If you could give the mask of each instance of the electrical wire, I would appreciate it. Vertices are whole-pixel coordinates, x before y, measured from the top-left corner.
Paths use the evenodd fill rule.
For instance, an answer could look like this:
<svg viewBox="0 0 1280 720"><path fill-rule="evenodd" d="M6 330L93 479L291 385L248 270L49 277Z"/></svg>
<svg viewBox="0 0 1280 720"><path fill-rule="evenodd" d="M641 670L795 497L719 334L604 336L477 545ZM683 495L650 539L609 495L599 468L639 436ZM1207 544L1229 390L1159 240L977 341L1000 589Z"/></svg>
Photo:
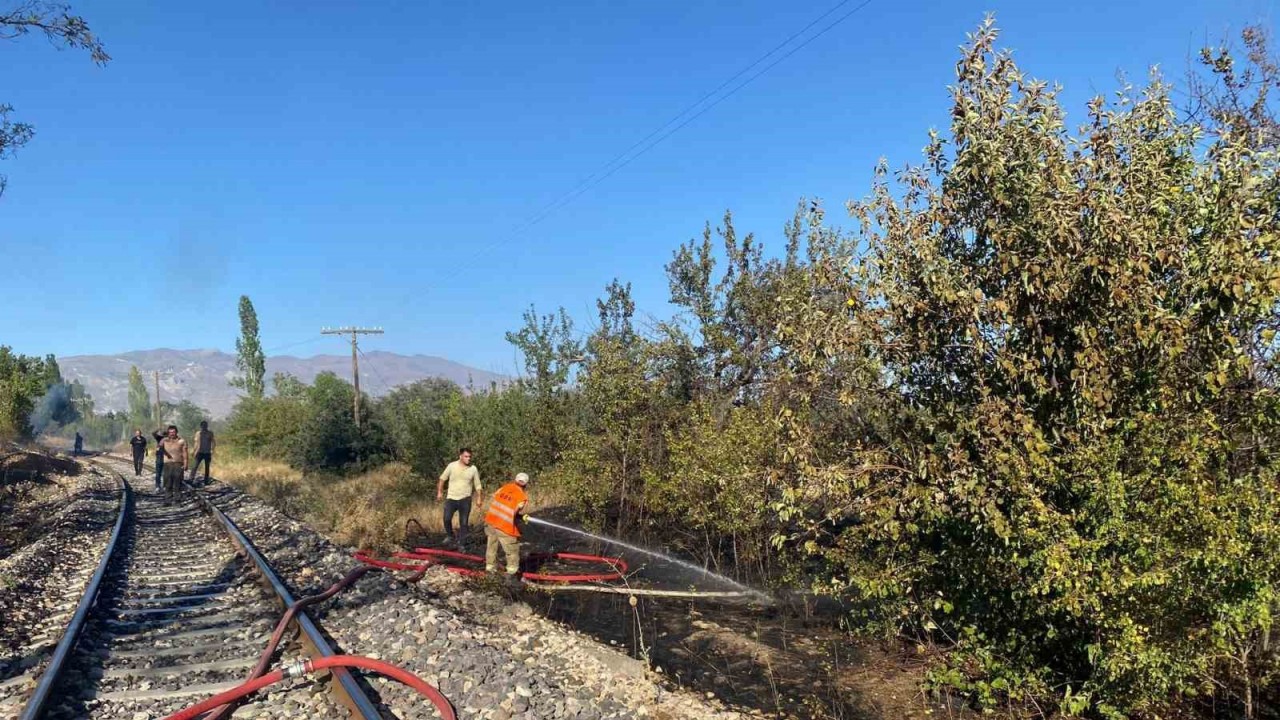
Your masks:
<svg viewBox="0 0 1280 720"><path fill-rule="evenodd" d="M380 381L383 385L386 392L389 393L393 390L388 382L381 376L376 367L362 349L357 347L358 354L366 360L366 364L373 373Z"/></svg>
<svg viewBox="0 0 1280 720"><path fill-rule="evenodd" d="M757 65L851 0L844 0L795 33L782 43L737 73L725 82L614 159L607 163L572 190L528 220L511 231L512 235L533 227L593 188L599 185L685 127L736 94L752 82L838 26L870 4L874 0L864 0L829 24L736 85L694 114L665 132L662 130ZM602 175L594 177L606 167L610 168ZM644 145L638 152L631 153L635 148ZM645 142L657 135L655 140Z"/></svg>
<svg viewBox="0 0 1280 720"><path fill-rule="evenodd" d="M601 173L606 171L674 123L776 53L852 0L841 0L802 28L793 33L784 40L742 68L642 138L592 172L571 189L539 210L535 217L516 227L512 232L517 233L540 222L546 213L552 212L562 205L572 201L574 192L587 185Z"/></svg>
<svg viewBox="0 0 1280 720"><path fill-rule="evenodd" d="M320 334L307 339L291 343L280 345L265 349L262 351L264 355L282 350L288 349L313 342L324 338Z"/></svg>

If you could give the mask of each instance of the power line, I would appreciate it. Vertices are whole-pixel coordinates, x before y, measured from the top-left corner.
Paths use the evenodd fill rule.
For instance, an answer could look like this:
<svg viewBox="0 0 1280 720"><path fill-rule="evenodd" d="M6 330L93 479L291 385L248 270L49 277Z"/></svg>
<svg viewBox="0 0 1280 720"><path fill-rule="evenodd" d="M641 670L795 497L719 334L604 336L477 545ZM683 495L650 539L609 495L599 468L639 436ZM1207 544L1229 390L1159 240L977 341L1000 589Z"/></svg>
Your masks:
<svg viewBox="0 0 1280 720"><path fill-rule="evenodd" d="M383 334L383 330L379 328L364 328L350 326L339 328L322 328L320 335L350 335L350 341L352 348L352 368L354 389L353 416L356 427L360 427L360 396L359 371L357 355L358 351L358 335Z"/></svg>
<svg viewBox="0 0 1280 720"><path fill-rule="evenodd" d="M571 201L575 191L586 186L601 173L609 170L612 166L625 158L633 151L643 145L655 136L754 68L852 0L842 0L809 23L735 73L629 147L592 172L571 189L541 209L532 220L517 226L513 233L521 231L536 224L548 213Z"/></svg>
<svg viewBox="0 0 1280 720"><path fill-rule="evenodd" d="M366 364L373 373L380 381L383 385L387 393L391 392L392 388L388 382L383 377L372 362L368 355L361 349L360 350L357 345L357 349L361 357L365 358Z"/></svg>
<svg viewBox="0 0 1280 720"><path fill-rule="evenodd" d="M311 343L323 338L320 334L307 339L295 342L268 348L263 350L264 354L275 352Z"/></svg>
<svg viewBox="0 0 1280 720"><path fill-rule="evenodd" d="M843 0L768 52L744 68L653 132L604 165L573 189L546 207L532 218L511 231L512 236L536 225L558 210L600 184L668 138L740 91L756 79L830 31L870 4L873 0L864 0L847 12L726 92L694 114L665 132L661 131L743 75L840 8L852 0ZM633 150L643 145L641 149L633 154ZM646 143L657 134L656 139Z"/></svg>

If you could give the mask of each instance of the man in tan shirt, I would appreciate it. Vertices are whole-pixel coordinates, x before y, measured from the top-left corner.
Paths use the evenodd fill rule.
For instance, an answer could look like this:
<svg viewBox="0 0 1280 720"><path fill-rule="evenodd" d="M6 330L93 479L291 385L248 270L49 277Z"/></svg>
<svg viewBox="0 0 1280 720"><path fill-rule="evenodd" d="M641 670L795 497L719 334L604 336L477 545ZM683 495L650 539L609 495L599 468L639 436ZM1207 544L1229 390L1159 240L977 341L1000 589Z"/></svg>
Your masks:
<svg viewBox="0 0 1280 720"><path fill-rule="evenodd" d="M163 473L164 489L168 501L176 500L180 493L188 461L187 443L178 434L178 429L174 424L167 427L167 436L160 443L160 452L164 457Z"/></svg>
<svg viewBox="0 0 1280 720"><path fill-rule="evenodd" d="M465 447L459 450L458 460L450 463L439 477L437 489L437 500L444 499L443 512L443 524L448 543L456 543L458 547L462 546L467 536L473 499L478 503L482 495L481 479L477 468L471 463L472 453L470 449ZM456 539L451 519L455 513L460 515Z"/></svg>

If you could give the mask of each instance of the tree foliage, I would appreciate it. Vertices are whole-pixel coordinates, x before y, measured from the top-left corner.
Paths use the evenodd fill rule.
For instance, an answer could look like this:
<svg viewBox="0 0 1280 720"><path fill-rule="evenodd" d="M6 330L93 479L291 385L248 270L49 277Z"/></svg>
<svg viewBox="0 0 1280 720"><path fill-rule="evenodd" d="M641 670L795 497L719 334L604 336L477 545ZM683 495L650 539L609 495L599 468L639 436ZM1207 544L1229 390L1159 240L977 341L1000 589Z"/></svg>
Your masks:
<svg viewBox="0 0 1280 720"><path fill-rule="evenodd" d="M845 603L854 626L938 647L930 678L983 708L1101 718L1177 716L1203 697L1234 715L1257 716L1259 687L1275 687L1277 660L1272 634L1280 584L1280 500L1277 496L1277 332L1280 328L1280 159L1272 94L1278 75L1259 34L1245 33L1245 53L1213 49L1204 55L1206 74L1190 85L1197 105L1179 108L1162 77L1088 102L1081 127L1069 128L1057 89L1023 75L988 21L969 40L956 67L948 131L931 133L922 163L893 174L879 166L870 196L849 204L854 230L834 228L819 202L802 203L783 230L785 247L772 256L726 214L722 224L677 249L666 268L676 317L651 323L638 319L629 284L614 280L598 302L596 327L580 342L566 313L540 316L531 308L508 340L525 355L526 375L518 382L477 392L433 381L399 389L373 407L371 437L359 438L350 422L350 387L333 377L277 386L277 397L243 402L232 420L238 439L308 467L341 467L376 447L431 477L461 444L472 444L481 467L530 471L574 499L582 521L620 535L647 538L745 579L806 584Z"/></svg>
<svg viewBox="0 0 1280 720"><path fill-rule="evenodd" d="M128 414L130 422L137 428L147 428L154 422L158 421L158 418L154 418L154 412L145 382L140 372L136 366L131 366L129 375L128 404L129 410Z"/></svg>
<svg viewBox="0 0 1280 720"><path fill-rule="evenodd" d="M32 435L31 417L38 404L49 389L62 381L59 368L55 358L51 354L42 359L13 353L9 346L0 346L0 440L12 440L27 439Z"/></svg>
<svg viewBox="0 0 1280 720"><path fill-rule="evenodd" d="M265 357L259 337L259 325L255 309L249 297L242 295L239 301L239 316L242 335L236 341L237 358L236 364L241 376L231 381L233 387L244 389L250 398L257 400L263 397L265 389Z"/></svg>
<svg viewBox="0 0 1280 720"><path fill-rule="evenodd" d="M825 383L815 371L833 357L863 358L871 369L865 380L907 422L889 437L853 438L834 446L814 433L808 412L787 415L786 430L801 443L792 465L807 484L775 506L784 517L801 518L785 541L823 559L828 569L821 588L862 601L866 618L899 630L946 639L956 650L937 679L966 690L982 702L1056 700L1062 712L1114 717L1161 713L1168 702L1228 687L1244 701L1267 660L1262 654L1280 579L1280 532L1273 447L1277 418L1273 332L1280 289L1280 194L1276 153L1239 127L1181 122L1162 79L1089 102L1087 124L1071 135L1054 89L1025 77L1008 54L995 51L996 32L990 21L972 37L957 68L950 135L932 135L923 166L906 169L892 185L883 169L872 197L849 205L861 225L856 252L821 257L828 276L848 275L843 312L815 311L813 295L792 295L786 336L805 362L791 376L818 394Z"/></svg>
<svg viewBox="0 0 1280 720"><path fill-rule="evenodd" d="M54 47L86 50L95 64L104 66L110 59L100 40L91 30L82 16L72 14L69 5L41 0L27 0L5 11L0 11L0 40L13 40L32 33L41 33ZM28 123L11 120L12 106L0 102L0 159L6 159L18 148L30 141L34 135L34 127ZM6 179L0 175L0 194L5 187Z"/></svg>

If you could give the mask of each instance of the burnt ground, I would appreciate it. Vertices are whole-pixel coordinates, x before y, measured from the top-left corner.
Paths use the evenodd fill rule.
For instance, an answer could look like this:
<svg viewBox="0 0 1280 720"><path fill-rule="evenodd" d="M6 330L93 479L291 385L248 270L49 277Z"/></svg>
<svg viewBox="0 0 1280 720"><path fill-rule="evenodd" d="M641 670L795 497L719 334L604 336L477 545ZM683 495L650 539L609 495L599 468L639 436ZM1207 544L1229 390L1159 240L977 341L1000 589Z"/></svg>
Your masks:
<svg viewBox="0 0 1280 720"><path fill-rule="evenodd" d="M55 514L69 499L65 480L80 474L80 466L71 460L42 453L17 450L0 451L0 559L7 557L17 549L29 543L44 531L44 521Z"/></svg>
<svg viewBox="0 0 1280 720"><path fill-rule="evenodd" d="M898 642L856 638L840 627L840 608L818 606L802 600L765 607L692 599L637 597L633 607L627 596L578 592L558 593L527 589L520 597L540 614L639 658L674 685L713 696L735 709L767 717L852 720L933 719L969 715L960 706L941 702L922 691L926 659ZM415 533L406 537L406 546L433 546L440 539ZM483 538L474 533L467 551L483 555ZM590 552L590 548L567 546L562 542L554 549ZM662 585L661 578L637 577L636 582Z"/></svg>

